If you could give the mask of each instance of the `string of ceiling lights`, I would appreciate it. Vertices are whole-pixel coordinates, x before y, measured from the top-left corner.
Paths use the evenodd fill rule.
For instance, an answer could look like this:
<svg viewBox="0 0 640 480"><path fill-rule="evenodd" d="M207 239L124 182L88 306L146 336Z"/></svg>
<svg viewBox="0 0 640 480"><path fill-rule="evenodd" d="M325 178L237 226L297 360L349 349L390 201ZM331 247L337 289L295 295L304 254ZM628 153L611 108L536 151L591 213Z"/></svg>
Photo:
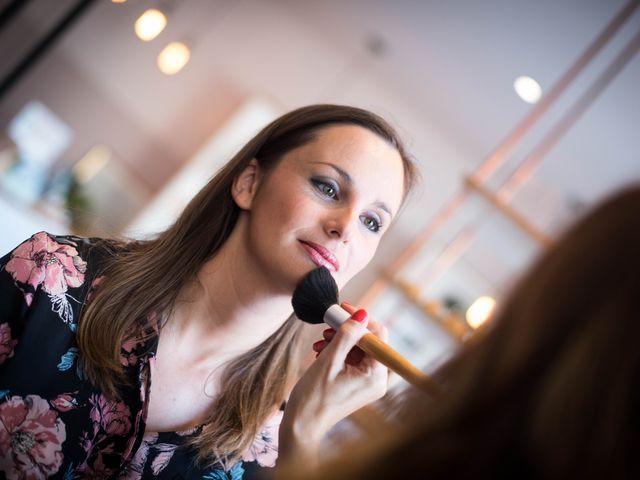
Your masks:
<svg viewBox="0 0 640 480"><path fill-rule="evenodd" d="M188 62L190 58L191 54L189 47L184 43L179 41L172 41L165 46L157 56L156 63L160 71L167 75L174 75L181 71ZM134 23L134 32L139 39L145 42L149 42L155 39L165 28L167 24L167 17L165 13L158 8L149 8L138 17ZM112 0L112 3L122 4L128 0Z"/></svg>

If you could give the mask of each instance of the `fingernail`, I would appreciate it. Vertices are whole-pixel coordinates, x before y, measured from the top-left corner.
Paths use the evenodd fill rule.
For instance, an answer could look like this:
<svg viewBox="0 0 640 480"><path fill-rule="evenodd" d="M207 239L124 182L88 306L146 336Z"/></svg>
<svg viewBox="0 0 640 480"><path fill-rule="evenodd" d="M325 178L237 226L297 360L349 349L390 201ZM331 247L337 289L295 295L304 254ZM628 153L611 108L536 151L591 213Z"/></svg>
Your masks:
<svg viewBox="0 0 640 480"><path fill-rule="evenodd" d="M324 340L321 340L316 342L312 346L314 350L318 349L324 342Z"/></svg>
<svg viewBox="0 0 640 480"><path fill-rule="evenodd" d="M367 313L365 309L360 309L358 310L352 314L351 318L354 320L358 322L362 322L367 317Z"/></svg>
<svg viewBox="0 0 640 480"><path fill-rule="evenodd" d="M323 334L334 333L335 333L335 330L332 328L328 328L323 331Z"/></svg>

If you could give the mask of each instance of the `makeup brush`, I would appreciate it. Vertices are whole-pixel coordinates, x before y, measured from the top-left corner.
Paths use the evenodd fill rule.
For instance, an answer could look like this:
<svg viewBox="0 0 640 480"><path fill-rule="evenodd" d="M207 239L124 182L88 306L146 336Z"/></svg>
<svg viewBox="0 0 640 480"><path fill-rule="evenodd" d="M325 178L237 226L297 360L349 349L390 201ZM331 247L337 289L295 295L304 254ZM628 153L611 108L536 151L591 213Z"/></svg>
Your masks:
<svg viewBox="0 0 640 480"><path fill-rule="evenodd" d="M338 287L328 269L324 267L319 267L308 273L295 288L292 299L292 303L296 316L307 323L316 324L325 323L337 330L351 315L339 305L339 294ZM372 333L366 333L357 344L361 349L399 375L409 383L431 394L435 393L438 387L431 379L391 347Z"/></svg>

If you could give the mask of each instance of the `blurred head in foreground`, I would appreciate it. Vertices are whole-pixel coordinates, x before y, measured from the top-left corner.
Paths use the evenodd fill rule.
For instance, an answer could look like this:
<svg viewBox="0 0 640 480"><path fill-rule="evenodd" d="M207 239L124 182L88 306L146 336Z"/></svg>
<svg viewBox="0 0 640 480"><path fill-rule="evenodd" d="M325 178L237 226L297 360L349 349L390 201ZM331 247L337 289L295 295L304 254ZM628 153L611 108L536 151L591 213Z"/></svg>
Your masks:
<svg viewBox="0 0 640 480"><path fill-rule="evenodd" d="M406 404L406 427L388 440L372 441L360 455L350 448L349 455L326 467L332 478L364 479L389 478L640 478L637 453L640 446L640 306L640 186L634 186L606 200L570 229L535 265L511 293L497 317L436 374L443 386L442 393L432 400L418 395Z"/></svg>

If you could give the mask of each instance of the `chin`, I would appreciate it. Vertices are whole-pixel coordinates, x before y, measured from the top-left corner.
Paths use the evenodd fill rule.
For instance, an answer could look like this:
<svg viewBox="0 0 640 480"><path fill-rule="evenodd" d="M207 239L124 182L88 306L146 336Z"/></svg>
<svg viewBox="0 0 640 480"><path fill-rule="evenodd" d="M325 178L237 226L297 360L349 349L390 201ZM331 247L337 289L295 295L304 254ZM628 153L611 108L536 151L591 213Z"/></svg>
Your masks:
<svg viewBox="0 0 640 480"><path fill-rule="evenodd" d="M319 267L314 265L312 266L308 266L299 270L299 273L296 275L295 280L295 285L297 285L303 278L306 275L313 270Z"/></svg>
<svg viewBox="0 0 640 480"><path fill-rule="evenodd" d="M336 282L336 285L338 285L338 290L342 290L349 280L342 280L338 278L333 277Z"/></svg>
<svg viewBox="0 0 640 480"><path fill-rule="evenodd" d="M294 290L299 283L303 278L307 274L317 267L313 266L303 266L293 269L287 274L282 277L282 284L286 286L287 290L292 294Z"/></svg>

